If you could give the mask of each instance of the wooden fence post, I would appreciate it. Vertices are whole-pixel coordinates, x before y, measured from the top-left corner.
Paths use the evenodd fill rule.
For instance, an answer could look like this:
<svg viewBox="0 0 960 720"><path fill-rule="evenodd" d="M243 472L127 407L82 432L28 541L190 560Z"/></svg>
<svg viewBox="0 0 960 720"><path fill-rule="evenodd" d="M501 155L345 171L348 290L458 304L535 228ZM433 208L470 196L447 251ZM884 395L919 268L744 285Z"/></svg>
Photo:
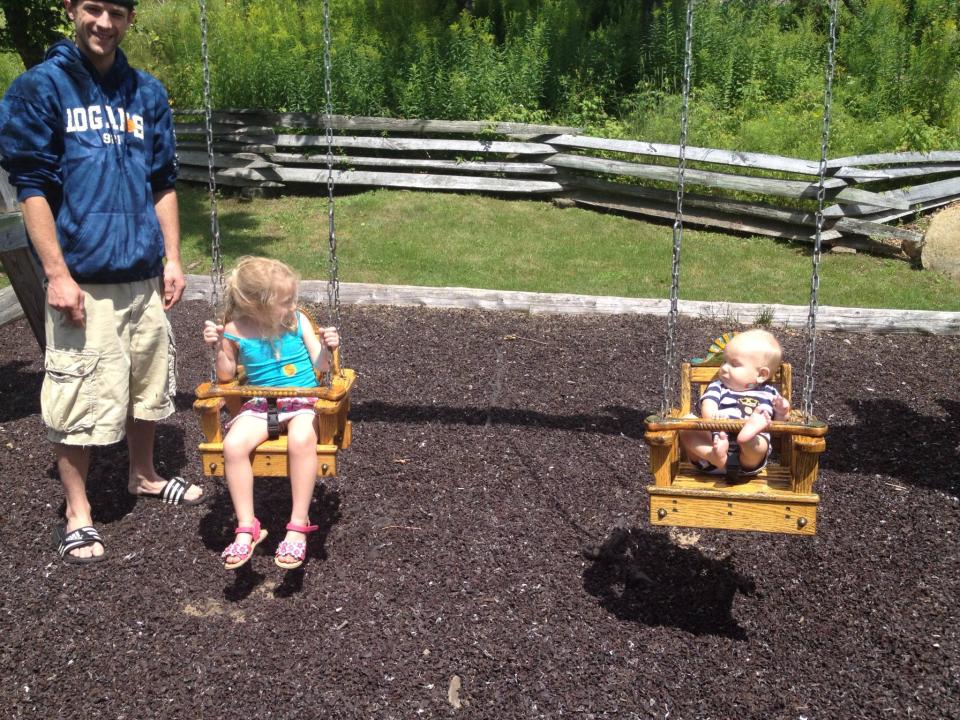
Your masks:
<svg viewBox="0 0 960 720"><path fill-rule="evenodd" d="M44 273L29 247L27 235L16 201L16 191L9 183L6 172L0 169L0 200L2 204L0 218L0 264L6 272L17 299L27 318L41 351L45 352L45 333L44 324L45 304Z"/></svg>

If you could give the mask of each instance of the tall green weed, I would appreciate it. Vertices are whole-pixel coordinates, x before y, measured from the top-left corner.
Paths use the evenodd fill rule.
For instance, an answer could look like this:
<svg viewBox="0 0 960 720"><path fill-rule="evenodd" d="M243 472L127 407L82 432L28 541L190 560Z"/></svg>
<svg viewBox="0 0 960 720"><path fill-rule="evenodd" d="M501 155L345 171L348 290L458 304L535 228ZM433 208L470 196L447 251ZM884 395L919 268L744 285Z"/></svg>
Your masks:
<svg viewBox="0 0 960 720"><path fill-rule="evenodd" d="M0 53L0 88L6 89L17 76L23 72L25 68L20 58L16 53L8 52Z"/></svg>
<svg viewBox="0 0 960 720"><path fill-rule="evenodd" d="M444 119L552 120L619 135L636 131L638 137L675 141L678 130L677 100L682 74L686 0L473 0L471 15L458 0L332 0L332 60L334 110L338 113L411 116ZM694 20L691 135L708 144L808 155L817 153L826 41L825 5L801 1L700 0ZM833 148L922 149L957 146L960 133L960 6L953 0L859 0L841 5L835 84ZM322 3L304 0L208 0L214 104L221 107L255 106L281 110L320 111L324 108ZM202 96L197 9L193 0L144 1L127 46L134 62L162 78L177 106L198 106Z"/></svg>

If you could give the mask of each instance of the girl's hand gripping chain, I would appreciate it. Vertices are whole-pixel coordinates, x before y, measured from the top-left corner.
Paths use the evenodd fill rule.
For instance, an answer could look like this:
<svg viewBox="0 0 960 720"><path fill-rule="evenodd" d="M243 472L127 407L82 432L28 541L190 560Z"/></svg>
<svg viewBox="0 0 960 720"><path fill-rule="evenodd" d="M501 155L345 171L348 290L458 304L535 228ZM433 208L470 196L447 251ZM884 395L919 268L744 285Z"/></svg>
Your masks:
<svg viewBox="0 0 960 720"><path fill-rule="evenodd" d="M338 332L336 327L331 326L329 327L321 328L321 339L326 349L332 352L336 348L340 345L340 340Z"/></svg>
<svg viewBox="0 0 960 720"><path fill-rule="evenodd" d="M320 328L319 339L322 346L322 350L314 356L311 351L315 368L319 371L325 372L331 369L334 349L338 347L340 343L339 333L335 327L330 326L328 327Z"/></svg>
<svg viewBox="0 0 960 720"><path fill-rule="evenodd" d="M206 344L214 348L216 348L222 341L224 330L224 326L213 321L207 320L204 325L203 334L203 339Z"/></svg>
<svg viewBox="0 0 960 720"><path fill-rule="evenodd" d="M236 360L230 342L224 342L224 325L208 320L204 323L203 336L204 342L210 347L214 354L214 363L217 381L225 382L233 379L237 369Z"/></svg>

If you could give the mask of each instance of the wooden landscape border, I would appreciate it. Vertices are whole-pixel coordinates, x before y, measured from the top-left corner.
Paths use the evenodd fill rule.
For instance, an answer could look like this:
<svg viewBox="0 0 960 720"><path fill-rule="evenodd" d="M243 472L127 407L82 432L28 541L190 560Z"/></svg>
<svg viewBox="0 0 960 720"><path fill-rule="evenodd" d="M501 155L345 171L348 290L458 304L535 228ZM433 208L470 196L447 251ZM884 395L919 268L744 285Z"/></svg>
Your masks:
<svg viewBox="0 0 960 720"><path fill-rule="evenodd" d="M458 287L427 287L341 282L340 287L340 302L345 305L418 306L432 308L491 310L546 314L621 314L665 316L669 313L669 300L479 289ZM856 308L820 305L818 309L817 326L819 330L862 333L960 335L960 312ZM679 300L678 308L679 315L702 319L715 319L734 324L752 325L759 321L774 327L803 328L807 324L808 307L778 304L760 304ZM0 326L21 318L24 314L11 287L0 289ZM210 300L211 278L201 275L189 275L184 300ZM300 283L302 301L323 305L328 302L327 281L310 281Z"/></svg>

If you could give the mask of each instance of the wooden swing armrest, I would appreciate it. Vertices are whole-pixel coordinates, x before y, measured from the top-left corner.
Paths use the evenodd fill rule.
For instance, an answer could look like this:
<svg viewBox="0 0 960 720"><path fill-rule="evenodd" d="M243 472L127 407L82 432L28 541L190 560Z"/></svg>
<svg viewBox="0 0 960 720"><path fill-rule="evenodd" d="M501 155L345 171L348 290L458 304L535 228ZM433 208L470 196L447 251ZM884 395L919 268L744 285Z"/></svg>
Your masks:
<svg viewBox="0 0 960 720"><path fill-rule="evenodd" d="M193 408L198 412L201 422L201 429L207 442L222 442L222 431L220 421L220 411L225 403L225 399L218 397L200 397L201 388L205 385L210 385L210 383L203 383L197 390L197 398L193 404Z"/></svg>
<svg viewBox="0 0 960 720"><path fill-rule="evenodd" d="M650 446L667 446L672 444L677 441L678 433L676 430L658 430L654 431L649 431L644 433L644 439Z"/></svg>
<svg viewBox="0 0 960 720"><path fill-rule="evenodd" d="M668 487L672 484L677 468L677 461L680 457L679 434L676 430L659 430L653 431L649 430L644 435L644 439L650 447L650 462L655 485L659 487Z"/></svg>
<svg viewBox="0 0 960 720"><path fill-rule="evenodd" d="M349 391L349 384L339 383L335 379L333 388L324 386L304 387L291 387L281 388L231 384L217 384L205 383L198 387L196 393L198 399L237 397L254 397L277 398L304 397L317 397L321 399L335 401L340 399Z"/></svg>
<svg viewBox="0 0 960 720"><path fill-rule="evenodd" d="M651 446L667 446L678 442L678 432L680 428L672 427L655 427L651 426L651 420L659 421L662 420L670 421L682 418L678 409L671 409L667 417L659 415L648 416L645 421L645 426L644 440Z"/></svg>
<svg viewBox="0 0 960 720"><path fill-rule="evenodd" d="M210 397L208 398L201 398L194 401L193 406L194 410L201 413L208 412L218 412L224 404L224 399L219 397Z"/></svg>
<svg viewBox="0 0 960 720"><path fill-rule="evenodd" d="M798 436L793 439L793 446L796 451L802 453L819 454L825 451L826 443L823 437Z"/></svg>
<svg viewBox="0 0 960 720"><path fill-rule="evenodd" d="M195 394L198 399L241 397L287 398L292 397L316 397L321 401L339 403L349 392L355 378L355 371L340 366L340 347L332 351L332 371L333 379L332 386L319 385L311 387L269 387L241 384L240 380L246 380L245 373L239 367L237 379L221 383L203 382L197 388ZM322 379L318 376L318 382Z"/></svg>
<svg viewBox="0 0 960 720"><path fill-rule="evenodd" d="M650 416L645 420L647 432L674 430L695 430L722 431L730 433L737 433L745 426L745 420L685 418L656 416ZM772 425L764 432L822 438L827 434L827 424L812 418L806 421L793 420L783 421L773 421Z"/></svg>

